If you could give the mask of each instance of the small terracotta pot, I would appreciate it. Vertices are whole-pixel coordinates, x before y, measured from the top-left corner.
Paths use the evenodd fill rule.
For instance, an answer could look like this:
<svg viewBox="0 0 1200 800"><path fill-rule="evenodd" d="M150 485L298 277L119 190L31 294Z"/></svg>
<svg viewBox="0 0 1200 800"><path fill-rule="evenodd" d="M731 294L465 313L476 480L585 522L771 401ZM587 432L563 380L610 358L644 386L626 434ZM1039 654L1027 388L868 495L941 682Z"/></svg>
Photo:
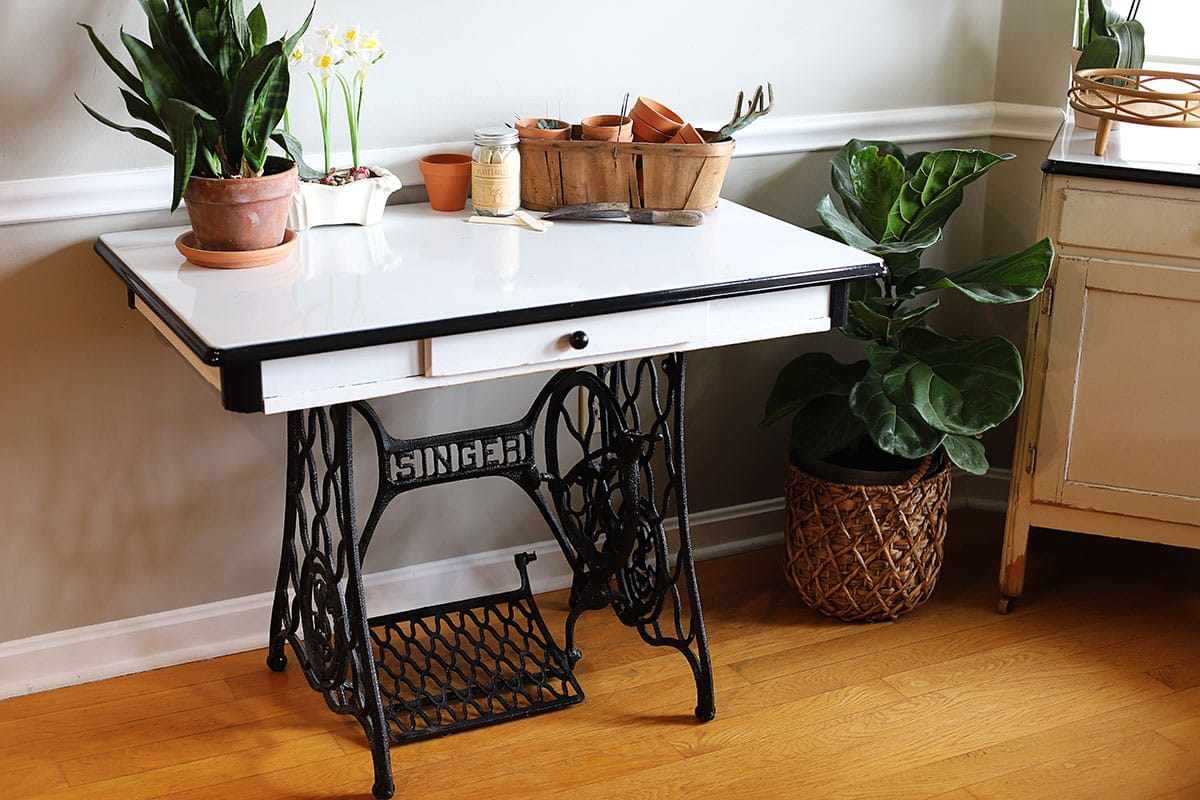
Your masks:
<svg viewBox="0 0 1200 800"><path fill-rule="evenodd" d="M571 126L564 121L545 118L528 118L519 120L514 124L521 138L559 140L569 140L571 133ZM542 120L557 123L562 127L554 128L538 128L538 122Z"/></svg>
<svg viewBox="0 0 1200 800"><path fill-rule="evenodd" d="M183 196L197 247L207 251L250 251L277 247L283 240L292 196L298 184L298 170L295 162L285 159L274 157L268 159L264 175L259 177L222 179L191 176Z"/></svg>
<svg viewBox="0 0 1200 800"><path fill-rule="evenodd" d="M604 114L586 117L581 120L582 137L586 140L609 141L621 141L625 142L633 140L633 123L631 118L627 116L623 118L614 114Z"/></svg>
<svg viewBox="0 0 1200 800"><path fill-rule="evenodd" d="M633 119L635 138L643 141L662 142L670 140L685 123L681 117L668 107L652 99L639 96L630 113Z"/></svg>
<svg viewBox="0 0 1200 800"><path fill-rule="evenodd" d="M692 124L687 123L672 137L668 140L671 144L706 144L704 138Z"/></svg>
<svg viewBox="0 0 1200 800"><path fill-rule="evenodd" d="M442 153L425 156L419 159L419 168L424 177L432 209L439 211L458 211L465 208L471 175L471 156L462 154L450 153Z"/></svg>

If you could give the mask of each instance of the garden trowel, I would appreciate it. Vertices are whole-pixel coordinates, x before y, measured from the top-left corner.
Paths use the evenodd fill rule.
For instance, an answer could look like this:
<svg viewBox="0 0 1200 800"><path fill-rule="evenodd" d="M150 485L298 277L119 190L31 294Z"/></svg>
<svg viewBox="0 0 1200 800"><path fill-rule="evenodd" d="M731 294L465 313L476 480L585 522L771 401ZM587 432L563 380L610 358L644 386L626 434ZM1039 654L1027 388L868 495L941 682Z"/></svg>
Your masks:
<svg viewBox="0 0 1200 800"><path fill-rule="evenodd" d="M638 224L665 224L683 226L697 226L703 223L704 217L703 212L692 210L667 210L663 211L631 208L627 202L591 202L580 204L563 206L550 211L541 217L546 220L580 220L627 219Z"/></svg>

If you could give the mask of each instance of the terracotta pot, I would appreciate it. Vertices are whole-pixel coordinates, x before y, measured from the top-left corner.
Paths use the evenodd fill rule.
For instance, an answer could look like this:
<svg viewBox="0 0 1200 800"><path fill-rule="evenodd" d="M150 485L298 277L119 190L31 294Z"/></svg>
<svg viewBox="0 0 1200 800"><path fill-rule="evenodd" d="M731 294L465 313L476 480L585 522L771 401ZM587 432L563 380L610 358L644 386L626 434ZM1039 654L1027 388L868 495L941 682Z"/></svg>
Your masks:
<svg viewBox="0 0 1200 800"><path fill-rule="evenodd" d="M268 159L265 173L262 177L221 179L191 176L184 194L184 199L198 248L210 251L250 251L275 247L283 241L292 196L298 184L298 171L295 163L285 159L272 157Z"/></svg>
<svg viewBox="0 0 1200 800"><path fill-rule="evenodd" d="M625 142L633 140L633 131L631 118L627 116L623 118L614 114L606 114L586 117L581 120L581 128L583 139L587 140L608 141L621 141Z"/></svg>
<svg viewBox="0 0 1200 800"><path fill-rule="evenodd" d="M705 140L698 130L692 124L688 123L681 127L677 133L669 139L669 142L675 144L706 144Z"/></svg>
<svg viewBox="0 0 1200 800"><path fill-rule="evenodd" d="M471 156L454 153L440 153L422 157L419 161L419 167L424 178L432 209L439 211L458 211L465 208L471 175Z"/></svg>
<svg viewBox="0 0 1200 800"><path fill-rule="evenodd" d="M666 106L652 99L639 96L630 113L633 120L634 136L636 140L652 142L665 142L671 139L685 123L679 115Z"/></svg>
<svg viewBox="0 0 1200 800"><path fill-rule="evenodd" d="M571 126L563 121L544 118L528 118L519 120L514 124L521 138L559 140L569 140L571 133ZM538 123L541 119L560 124L559 128L539 128Z"/></svg>

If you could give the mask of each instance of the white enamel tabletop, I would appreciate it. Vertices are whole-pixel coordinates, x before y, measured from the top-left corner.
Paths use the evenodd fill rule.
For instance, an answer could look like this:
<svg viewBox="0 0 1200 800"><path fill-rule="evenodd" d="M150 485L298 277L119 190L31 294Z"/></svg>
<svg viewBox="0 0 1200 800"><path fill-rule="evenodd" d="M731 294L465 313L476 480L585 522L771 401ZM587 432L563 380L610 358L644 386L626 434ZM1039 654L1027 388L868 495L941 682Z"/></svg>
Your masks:
<svg viewBox="0 0 1200 800"><path fill-rule="evenodd" d="M204 269L190 264L175 250L174 241L187 227L106 234L100 238L125 268L211 348L220 350L532 309L706 287L731 287L795 276L800 278L879 264L874 257L723 199L699 228L639 225L621 221L558 222L544 234L516 227L467 223L470 207L459 213L434 212L427 204L391 205L378 225L323 227L300 232L298 246L282 263L245 270Z"/></svg>
<svg viewBox="0 0 1200 800"><path fill-rule="evenodd" d="M1122 122L1113 126L1103 155L1097 156L1094 152L1096 131L1076 126L1069 118L1061 129L1048 154L1048 159L1058 163L1121 170L1131 170L1200 177L1200 128L1168 128Z"/></svg>

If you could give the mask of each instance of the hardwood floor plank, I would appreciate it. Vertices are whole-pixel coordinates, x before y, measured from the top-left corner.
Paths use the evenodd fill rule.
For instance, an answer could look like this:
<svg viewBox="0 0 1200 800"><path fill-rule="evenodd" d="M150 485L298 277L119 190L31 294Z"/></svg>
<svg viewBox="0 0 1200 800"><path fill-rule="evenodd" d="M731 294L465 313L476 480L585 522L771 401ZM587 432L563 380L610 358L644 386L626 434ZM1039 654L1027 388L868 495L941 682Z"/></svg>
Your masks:
<svg viewBox="0 0 1200 800"><path fill-rule="evenodd" d="M695 687L685 659L676 651L650 647L606 610L584 614L578 634L585 657L575 670L588 699L577 706L506 724L391 748L398 796L560 798L819 798L823 800L982 800L1013 797L1197 800L1200 790L1200 553L1058 533L1039 533L1031 540L1028 593L1010 616L994 614L1002 516L978 512L954 512L940 585L927 605L897 622L862 626L828 619L805 608L782 575L781 547L746 553L698 565L715 668L718 717L707 724L694 719ZM365 738L355 719L330 713L293 663L283 674L268 671L262 650L0 702L0 796L8 800L149 800L342 800L368 797L374 774ZM537 598L551 629L560 637L567 610L566 591Z"/></svg>
<svg viewBox="0 0 1200 800"><path fill-rule="evenodd" d="M1124 800L1149 800L1168 791L1175 791L1200 780L1200 760L1154 732L1148 732L1095 747L1082 746L1076 753L987 781L970 785L969 790L981 800L1059 800L1063 795L1059 787L1070 785L1075 796L1120 798Z"/></svg>

